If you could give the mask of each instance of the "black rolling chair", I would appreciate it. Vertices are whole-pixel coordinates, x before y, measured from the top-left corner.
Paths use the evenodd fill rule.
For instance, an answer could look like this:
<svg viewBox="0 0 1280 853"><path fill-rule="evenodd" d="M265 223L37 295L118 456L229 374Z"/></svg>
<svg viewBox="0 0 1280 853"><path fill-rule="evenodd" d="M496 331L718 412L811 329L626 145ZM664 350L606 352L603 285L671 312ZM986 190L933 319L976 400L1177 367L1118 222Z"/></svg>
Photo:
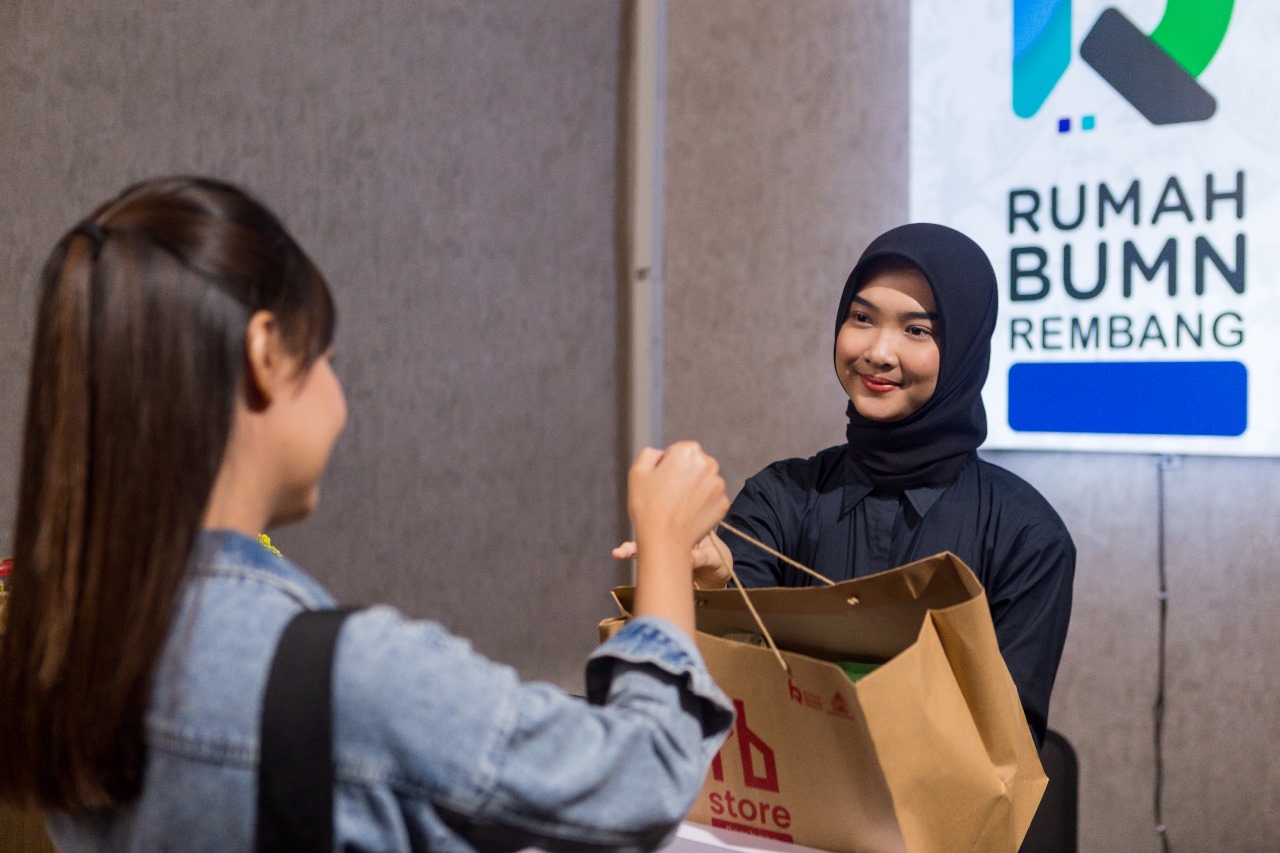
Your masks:
<svg viewBox="0 0 1280 853"><path fill-rule="evenodd" d="M1062 734L1048 729L1040 755L1041 760L1049 780L1047 788L1020 849L1021 853L1078 853L1078 819L1079 767L1075 750Z"/></svg>

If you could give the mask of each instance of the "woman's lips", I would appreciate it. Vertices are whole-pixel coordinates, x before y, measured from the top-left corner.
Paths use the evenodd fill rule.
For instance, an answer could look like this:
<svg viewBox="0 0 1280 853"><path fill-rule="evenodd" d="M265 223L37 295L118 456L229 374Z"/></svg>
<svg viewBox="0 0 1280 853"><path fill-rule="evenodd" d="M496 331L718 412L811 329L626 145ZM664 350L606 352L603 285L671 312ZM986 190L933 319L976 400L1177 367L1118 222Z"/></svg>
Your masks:
<svg viewBox="0 0 1280 853"><path fill-rule="evenodd" d="M874 392L882 393L894 390L899 387L897 384L878 376L871 376L859 374L859 378L867 389Z"/></svg>

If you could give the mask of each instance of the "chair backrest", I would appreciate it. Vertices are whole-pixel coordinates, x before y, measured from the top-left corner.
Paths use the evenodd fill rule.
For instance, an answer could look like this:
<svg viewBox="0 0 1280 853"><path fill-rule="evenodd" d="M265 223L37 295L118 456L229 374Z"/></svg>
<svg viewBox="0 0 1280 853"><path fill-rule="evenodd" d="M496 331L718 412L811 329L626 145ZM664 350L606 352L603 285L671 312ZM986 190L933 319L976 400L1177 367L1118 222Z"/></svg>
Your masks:
<svg viewBox="0 0 1280 853"><path fill-rule="evenodd" d="M1078 826L1079 766L1075 750L1062 734L1048 729L1040 754L1041 760L1049 780L1047 788L1020 849L1021 853L1078 853Z"/></svg>

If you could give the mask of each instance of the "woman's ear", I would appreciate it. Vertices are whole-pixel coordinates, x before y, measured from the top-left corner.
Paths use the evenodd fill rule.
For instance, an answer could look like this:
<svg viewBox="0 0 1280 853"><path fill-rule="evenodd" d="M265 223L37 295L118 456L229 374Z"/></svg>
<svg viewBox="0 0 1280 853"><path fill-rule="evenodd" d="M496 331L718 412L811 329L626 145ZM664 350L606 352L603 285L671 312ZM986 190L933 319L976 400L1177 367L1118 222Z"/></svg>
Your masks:
<svg viewBox="0 0 1280 853"><path fill-rule="evenodd" d="M246 369L245 374L245 392L250 408L261 409L269 405L279 392L282 379L288 375L289 360L286 356L277 319L272 312L261 310L253 314L246 329L245 342Z"/></svg>

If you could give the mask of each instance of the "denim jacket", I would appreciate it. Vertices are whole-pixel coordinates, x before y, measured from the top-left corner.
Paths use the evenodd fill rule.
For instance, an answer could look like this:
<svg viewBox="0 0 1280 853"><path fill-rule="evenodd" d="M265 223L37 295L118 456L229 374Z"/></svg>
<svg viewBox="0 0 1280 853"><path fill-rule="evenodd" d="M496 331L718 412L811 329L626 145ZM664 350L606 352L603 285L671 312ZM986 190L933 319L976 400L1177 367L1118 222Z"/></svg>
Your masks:
<svg viewBox="0 0 1280 853"><path fill-rule="evenodd" d="M663 845L692 803L709 763L731 725L732 708L711 679L689 638L661 619L637 618L592 654L587 667L587 702L545 684L521 683L512 669L488 661L434 622L410 620L389 607L373 607L346 620L334 659L335 843L343 851L514 850L533 845L549 850L646 850ZM252 850L260 710L267 672L284 625L299 609L332 607L333 598L304 572L239 533L202 533L166 646L158 663L146 725L148 752L142 795L129 805L96 812L50 815L52 837L61 850L196 851Z"/></svg>

